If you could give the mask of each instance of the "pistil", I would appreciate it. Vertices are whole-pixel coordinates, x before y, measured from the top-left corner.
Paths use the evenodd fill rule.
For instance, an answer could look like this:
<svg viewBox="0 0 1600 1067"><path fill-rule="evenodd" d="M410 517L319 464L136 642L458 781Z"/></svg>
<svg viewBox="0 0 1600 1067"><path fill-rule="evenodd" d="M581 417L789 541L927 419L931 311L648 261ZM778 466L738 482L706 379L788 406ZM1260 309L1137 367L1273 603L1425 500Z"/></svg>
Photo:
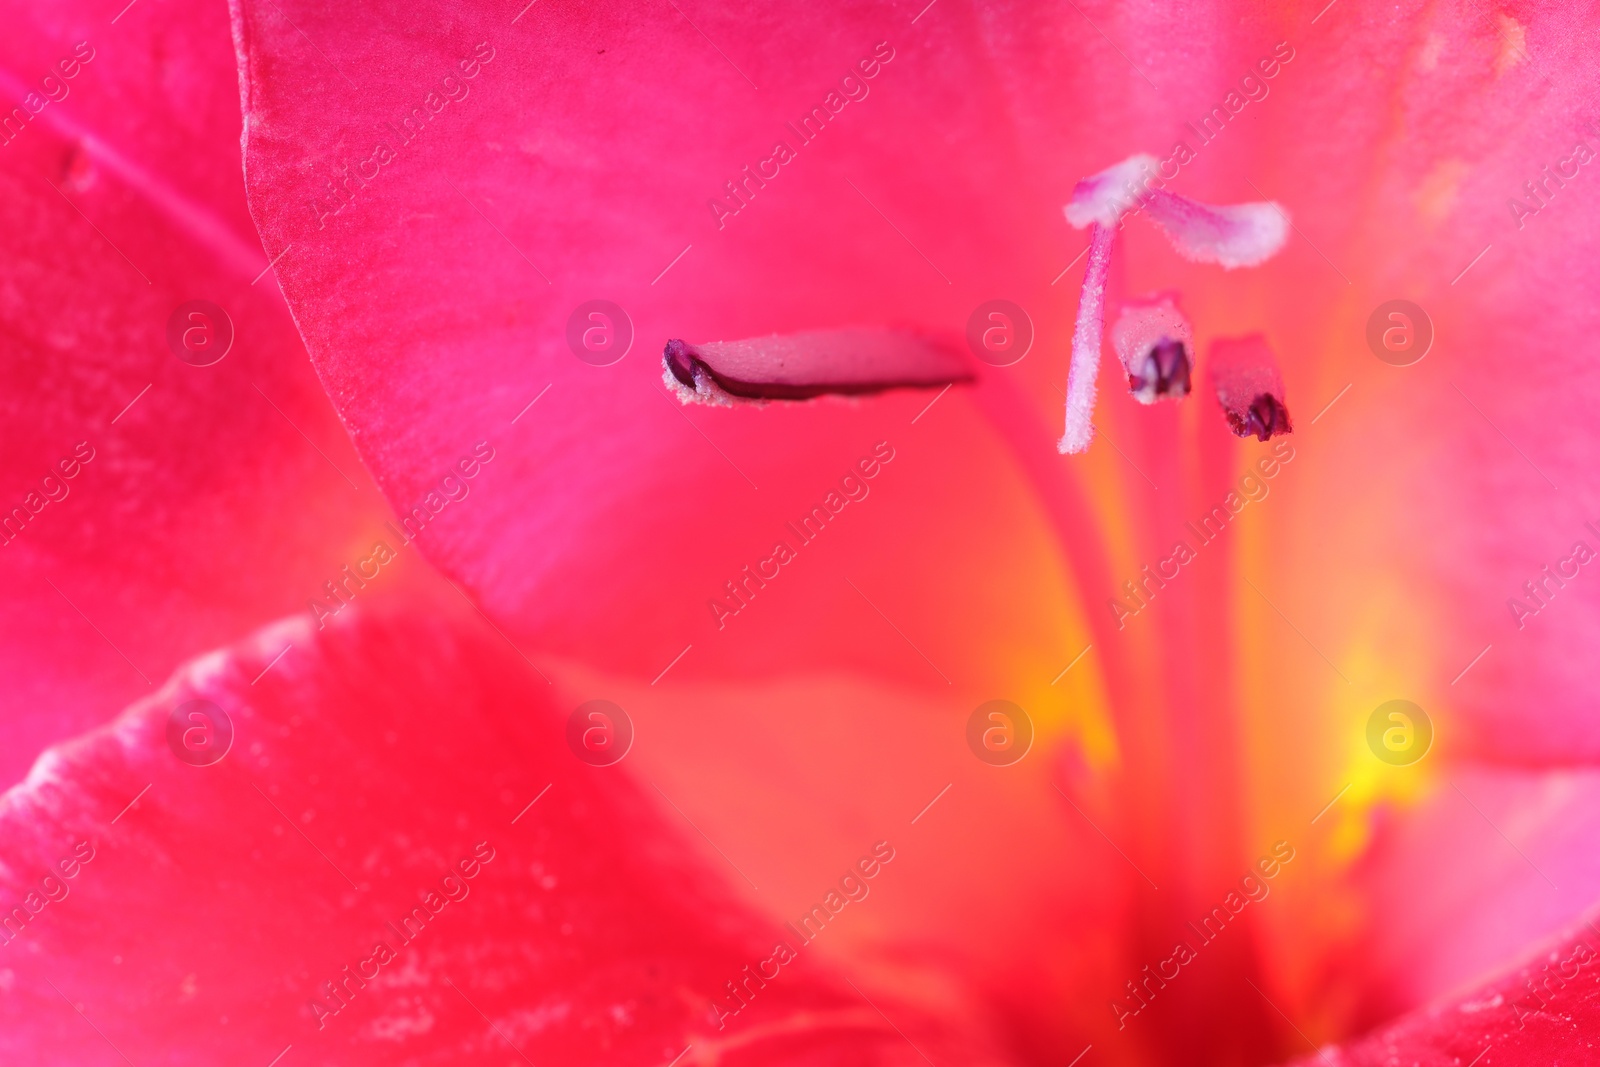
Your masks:
<svg viewBox="0 0 1600 1067"><path fill-rule="evenodd" d="M1090 229L1090 244L1075 328L1066 397L1065 428L1057 449L1064 454L1084 451L1090 443L1104 318L1104 294L1114 237L1126 214L1145 209L1182 256L1196 262L1215 263L1229 269L1258 265L1277 253L1286 239L1289 221L1281 206L1266 201L1214 207L1165 191L1155 174L1156 160L1149 155L1137 155L1078 182L1064 212L1072 226ZM1143 385L1150 377L1145 352L1133 366L1125 354L1122 360L1136 394L1148 388L1151 400L1162 395L1183 395L1175 391L1180 375L1177 353L1169 348L1158 358L1152 385ZM1170 374L1162 376L1160 360L1167 359ZM1187 379L1186 359L1180 377Z"/></svg>

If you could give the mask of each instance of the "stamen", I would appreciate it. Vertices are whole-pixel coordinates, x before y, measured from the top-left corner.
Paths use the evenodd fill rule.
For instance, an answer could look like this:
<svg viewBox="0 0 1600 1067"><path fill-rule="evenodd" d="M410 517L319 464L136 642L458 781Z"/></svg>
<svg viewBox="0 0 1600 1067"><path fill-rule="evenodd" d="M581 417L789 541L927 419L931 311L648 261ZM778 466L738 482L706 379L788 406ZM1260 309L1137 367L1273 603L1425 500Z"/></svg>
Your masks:
<svg viewBox="0 0 1600 1067"><path fill-rule="evenodd" d="M1280 205L1262 202L1213 207L1168 192L1151 182L1159 181L1156 158L1141 153L1077 182L1064 214L1076 228L1090 227L1090 247L1074 334L1066 400L1065 431L1057 447L1062 454L1086 450L1092 436L1092 420L1103 325L1103 299L1114 235L1125 214L1137 208L1147 209L1180 254L1196 262L1217 263L1228 269L1256 265L1275 255L1287 239L1288 219ZM1179 362L1169 346L1160 358L1167 359L1171 375L1166 388L1175 387ZM1155 388L1161 389L1163 380L1158 365ZM1123 357L1132 384L1134 370ZM1142 363L1138 369L1141 382L1147 377ZM1133 384L1136 396L1142 387Z"/></svg>
<svg viewBox="0 0 1600 1067"><path fill-rule="evenodd" d="M738 401L800 400L825 395L859 395L899 388L940 388L974 378L969 362L955 347L920 334L900 330L852 328L693 345L678 339L668 340L663 353L663 381L684 403L729 404Z"/></svg>
<svg viewBox="0 0 1600 1067"><path fill-rule="evenodd" d="M1103 300L1115 230L1114 226L1091 222L1089 251L1072 344L1072 354L1067 385L1064 433L1057 446L1061 454L1081 452L1088 447L1093 433L1092 421L1103 328Z"/></svg>
<svg viewBox="0 0 1600 1067"><path fill-rule="evenodd" d="M1112 342L1127 373L1130 390L1135 399L1144 404L1151 404L1164 397L1179 399L1189 394L1191 387L1192 330L1171 297L1164 295L1153 300L1131 303L1124 306L1112 331Z"/></svg>
<svg viewBox="0 0 1600 1067"><path fill-rule="evenodd" d="M1242 338L1217 340L1211 347L1208 374L1232 431L1239 437L1255 436L1261 441L1293 432L1281 374L1274 354L1262 335L1257 334Z"/></svg>

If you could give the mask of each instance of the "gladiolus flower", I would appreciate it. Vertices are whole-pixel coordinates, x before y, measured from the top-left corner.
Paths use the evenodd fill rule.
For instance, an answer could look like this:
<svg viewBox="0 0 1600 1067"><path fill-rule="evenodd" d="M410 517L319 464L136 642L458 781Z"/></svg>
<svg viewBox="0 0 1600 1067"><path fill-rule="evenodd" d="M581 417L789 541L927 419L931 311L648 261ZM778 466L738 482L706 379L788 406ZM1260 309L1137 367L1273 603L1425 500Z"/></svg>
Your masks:
<svg viewBox="0 0 1600 1067"><path fill-rule="evenodd" d="M729 5L321 4L308 0L88 8L15 8L0 83L17 105L4 121L8 451L4 457L9 789L0 805L0 1046L8 1062L658 1064L1583 1063L1599 1034L1594 687L1600 517L1590 506L1594 234L1591 14L1537 9L964 4L756 11ZM1107 339L1129 387L1095 393Z"/></svg>

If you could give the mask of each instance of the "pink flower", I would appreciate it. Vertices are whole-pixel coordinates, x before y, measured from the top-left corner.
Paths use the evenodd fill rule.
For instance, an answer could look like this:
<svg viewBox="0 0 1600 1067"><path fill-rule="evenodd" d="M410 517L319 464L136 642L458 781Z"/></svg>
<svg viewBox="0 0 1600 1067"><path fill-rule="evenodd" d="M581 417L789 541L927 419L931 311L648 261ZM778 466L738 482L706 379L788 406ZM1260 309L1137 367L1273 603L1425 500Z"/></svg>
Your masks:
<svg viewBox="0 0 1600 1067"><path fill-rule="evenodd" d="M1580 1062L1596 1031L1595 731L1588 701L1599 594L1589 493L1594 204L1587 15L1530 8L1365 10L931 4L805 10L667 6L236 3L232 6L15 9L5 62L7 412L8 782L0 813L0 1043L16 1062L895 1063Z"/></svg>

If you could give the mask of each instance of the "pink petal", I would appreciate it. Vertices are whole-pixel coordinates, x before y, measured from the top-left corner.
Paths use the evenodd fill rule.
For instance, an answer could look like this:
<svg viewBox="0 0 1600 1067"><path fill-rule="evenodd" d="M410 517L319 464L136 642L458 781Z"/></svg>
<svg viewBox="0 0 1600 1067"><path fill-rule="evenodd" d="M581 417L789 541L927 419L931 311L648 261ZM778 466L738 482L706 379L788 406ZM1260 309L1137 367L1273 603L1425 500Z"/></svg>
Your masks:
<svg viewBox="0 0 1600 1067"><path fill-rule="evenodd" d="M226 10L216 4L175 11L140 4L108 30L102 5L8 6L10 33L0 78L7 100L44 102L24 123L7 109L0 243L8 268L0 319L7 345L0 386L8 432L0 458L0 512L10 522L0 540L0 565L8 595L0 630L0 668L12 681L0 699L0 784L17 781L46 745L86 730L152 689L183 657L299 607L348 559L343 550L361 526L376 527L384 511L323 392L271 276L251 284L269 263L246 211L237 147L239 116ZM167 323L179 306L198 297L215 302L232 318L235 340L223 361L205 368L182 363L168 348Z"/></svg>
<svg viewBox="0 0 1600 1067"><path fill-rule="evenodd" d="M1182 116L1202 115L1282 40L1294 61L1273 65L1269 99L1249 106L1214 145L1179 134L1200 156L1172 185L1214 203L1249 185L1289 206L1301 235L1263 270L1240 276L1169 264L1165 241L1141 241L1134 224L1119 255L1132 288L1177 288L1201 338L1265 329L1278 346L1296 403L1296 458L1252 519L1263 538L1245 555L1253 582L1358 687L1432 695L1457 758L1529 773L1536 796L1557 796L1600 755L1600 731L1588 709L1600 623L1600 591L1585 568L1520 630L1506 601L1582 541L1595 548L1590 514L1571 486L1586 484L1593 467L1589 412L1600 399L1593 367L1581 359L1600 327L1593 304L1576 295L1594 274L1596 204L1572 182L1536 203L1522 185L1594 140L1586 114L1584 35L1594 32L1592 12L1522 10L1459 20L1419 7L1386 19L1337 21L1338 4L1302 35L1239 12L1104 7L1083 9L1113 43L1052 38L1050 17L1006 22L1008 39L1029 41L1001 54L1020 137L1035 148L1039 180L1064 186L1134 143L1164 144L1182 125L1169 103L1128 68L1129 59L1165 89L1180 86ZM1493 847L1521 863L1491 828L1439 850L1438 883L1481 908L1414 938L1362 1009L1315 1015L1374 979L1365 953L1329 970L1329 932L1345 924L1388 937L1391 896L1368 895L1345 869L1366 864L1372 824L1412 819L1409 797L1334 822L1349 796L1317 825L1339 827L1327 875L1275 930L1263 957L1289 966L1307 1014L1278 999L1319 1043L1459 987L1506 958L1504 937L1555 929L1565 917L1501 902L1502 880L1483 869ZM1320 811L1368 754L1350 750L1351 690L1255 590L1222 582L1207 610L1261 614L1261 657L1252 656L1246 731L1267 750L1307 756L1245 772L1270 811ZM1393 368L1370 356L1363 334L1367 313L1402 295L1426 307L1439 345L1449 336L1459 363ZM1191 435L1172 426L1119 420L1108 410L1100 422L1155 484L1187 476L1165 457L1191 454L1213 433L1234 447L1212 415ZM1140 562L1167 558L1172 532L1238 487L1240 467L1181 509L1154 501L1136 510ZM1051 74L1074 66L1108 72L1075 124L1062 123ZM1180 584L1137 622L1184 615ZM1592 870L1563 888L1558 907L1596 891ZM1145 482L1113 453L1123 490L1145 493ZM1210 39L1227 42L1197 63L1187 51ZM1505 359L1531 347L1557 363ZM1415 891L1414 914L1429 912L1435 896ZM1283 1055L1305 1044L1285 1028ZM1521 226L1505 200L1520 189ZM1294 693L1299 712L1284 716L1283 694ZM1386 851L1370 858L1375 869L1394 867Z"/></svg>
<svg viewBox="0 0 1600 1067"><path fill-rule="evenodd" d="M884 41L874 18L812 12L792 27L790 44L747 37L752 52L827 93L850 69L871 94L829 124L827 142L792 146L799 155L720 228L706 201L758 151L770 155L775 137L795 138L730 66L715 78L659 57L707 45L669 5L641 28L614 11L535 6L508 32L456 18L450 5L421 6L405 15L417 33L446 19L460 32L420 47L413 33L376 16L351 25L314 5L275 4L239 8L247 130L245 161L257 219L270 244L299 244L277 269L317 363L387 497L406 513L481 439L498 455L467 500L434 517L418 543L519 639L650 680L692 643L681 669L742 674L777 654L732 646L708 605L742 569L769 555L785 524L807 513L882 442L899 451L918 433L956 482L987 482L988 430L968 418L940 419L965 403L954 389L913 422L934 397L893 393L856 404L684 409L664 392L657 355L668 340L793 335L855 322L916 324L928 334L960 336L974 307L995 296L986 264L1036 257L1040 267L1022 301L1037 311L1039 332L1068 313L1045 298L1061 238L997 223L1019 209L990 191L1015 162L1003 154L952 175L920 176L881 154L883 131L912 121L926 68ZM815 627L803 610L785 611L786 659L884 670L913 684L945 684L914 655L858 633L883 621L866 605L858 625ZM607 367L585 362L567 345L568 320L583 303L610 299L631 318L634 348ZM326 181L360 143L359 165L381 140L398 154L338 212ZM336 37L355 53L386 57L355 95L293 27L313 38ZM441 108L409 142L385 130L437 84ZM896 526L926 528L949 500L919 488L916 503L893 511ZM571 94L593 61L614 69L614 94ZM526 140L531 131L583 149L559 165ZM872 157L848 173L812 150L829 143ZM551 63L542 34L595 43ZM839 579L798 594L824 605L854 593ZM932 590L918 588L919 613L942 621ZM701 137L684 139L681 124L717 115ZM608 169L605 159L652 159L648 169ZM958 657L984 656L972 642L949 641ZM450 71L452 91L470 94L446 106L442 78ZM979 129L988 121L974 108L962 120ZM486 40L494 59L469 60ZM940 270L962 278L954 297ZM987 599L975 574L961 584ZM869 552L865 530L850 559Z"/></svg>
<svg viewBox="0 0 1600 1067"><path fill-rule="evenodd" d="M750 337L876 320L957 329L972 305L993 297L949 264L1037 293L1042 336L1066 336L1044 283L1070 258L1028 190L1064 188L1105 159L1173 134L1174 100L1146 89L1101 36L1061 33L1062 11L1024 6L942 22L942 4L894 43L897 58L815 146L728 217L704 212L707 180L757 163L780 124L685 24L535 6L537 48L493 38L518 75L492 102L485 74L384 176L327 225L341 225L286 284L314 356L391 499L409 502L473 440L556 382L520 422L504 468L517 506L484 491L432 527L431 551L513 631L649 679L690 641L690 614L764 535L734 493L753 493L712 449L771 465L753 480L788 488L773 521L855 457L798 454L850 433L874 442L876 424L822 411L707 412L703 430L656 404L657 368L625 360L607 372L571 362L560 339L570 310L601 292L629 305L641 337ZM1122 785L1136 836L1181 870L1197 905L1268 819L1239 796L1305 820L1347 781L1350 701L1316 648L1373 689L1442 693L1465 751L1540 767L1594 759L1598 734L1589 715L1596 593L1571 585L1530 637L1506 623L1505 599L1591 519L1541 480L1578 485L1593 466L1583 428L1595 398L1586 363L1507 361L1504 352L1583 353L1597 326L1575 287L1592 272L1592 202L1566 195L1517 228L1502 202L1581 110L1587 14L1516 12L1516 34L1497 19L1456 19L1431 7L1342 21L1342 4L1318 22L1310 45L1182 182L1213 201L1254 181L1288 201L1306 237L1248 279L1192 267L1130 230L1125 269L1138 288L1178 288L1203 337L1265 329L1283 345L1283 372L1319 433L1257 511L1268 548L1248 559L1261 596L1238 584L1240 550L1221 549L1152 607L1152 636L1118 678L1118 741L1133 772ZM252 189L261 226L274 243L317 220L306 208L305 165L342 165L344 143L415 107L433 82L495 29L433 46L442 11L418 11L413 25L284 6L297 27L379 62L363 104L264 6L242 10ZM1238 486L1240 455L1217 423L1159 410L1119 443L1156 483L1181 487L1160 498L1107 455L1078 521L1123 531L1136 562L1166 558L1172 532ZM1256 10L1088 8L1085 13L1145 71L1169 71L1190 116L1216 103L1223 79L1255 68L1281 24ZM791 115L803 113L879 28L836 11L773 26L713 8L688 14ZM1325 970L1337 921L1381 927L1381 905L1341 882L1355 858L1330 846L1317 894L1231 964L1293 959L1297 983L1349 1028L1365 974ZM773 675L872 660L839 603L807 590L790 628L774 624L730 654L699 641L678 668L694 679ZM1357 311L1411 293L1461 342L1461 402L1431 359L1409 375L1361 358ZM1216 1010L1240 991L1218 985L1151 1044L1167 1054L1261 1053L1259 1019ZM882 537L957 578L1008 553L921 497L894 528L950 529L965 551L941 556L912 537ZM990 440L953 394L915 425L955 412L965 432L937 435L919 470L929 483L952 465L972 488ZM1293 761L1229 763L1227 738L1266 733ZM1263 656L1244 656L1233 624L1272 603L1306 632L1249 622ZM862 408L910 423L920 406L890 396ZM935 168L906 167L932 143L964 149ZM958 655L989 646L953 623L941 635ZM1504 45L1525 35L1553 86ZM1191 243L1201 249L1240 228L1224 216ZM924 618L965 618L964 607L918 600ZM1418 974L1448 950L1435 941L1416 950ZM1492 903L1497 887L1476 875L1462 891ZM1127 572L1093 562L1085 587ZM763 590L740 625L777 597ZM1180 909L1151 905L1150 927ZM469 200L433 180L446 172ZM1531 228L1564 217L1550 238ZM1282 715L1286 692L1305 714Z"/></svg>
<svg viewBox="0 0 1600 1067"><path fill-rule="evenodd" d="M1384 921L1356 934L1330 964L1335 973L1363 976L1359 1014L1374 1024L1389 1021L1398 1006L1422 1005L1460 996L1462 990L1503 970L1594 907L1597 866L1592 843L1600 836L1600 774L1587 770L1551 774L1514 768L1456 765L1446 772L1448 779L1412 806L1381 804L1368 820L1369 843L1353 876L1365 899L1386 902Z"/></svg>
<svg viewBox="0 0 1600 1067"><path fill-rule="evenodd" d="M1593 975L1600 964L1600 933L1591 919L1575 924L1526 954L1517 966L1469 990L1412 1013L1364 1038L1295 1059L1297 1067L1331 1063L1338 1067L1379 1067L1396 1063L1435 1064L1469 1064L1478 1059L1510 1067L1542 1067L1549 1064L1585 1061L1580 1049L1589 1047L1588 1036L1600 1029L1600 986Z"/></svg>
<svg viewBox="0 0 1600 1067"><path fill-rule="evenodd" d="M136 1062L270 1062L292 1046L295 1061L376 1064L406 1060L463 1063L665 1063L692 1046L695 1062L785 1064L922 1062L917 1048L948 1062L992 1063L991 1056L910 1001L856 974L854 990L822 955L829 922L811 945L727 890L726 862L620 771L579 762L564 739L568 709L472 609L451 592L378 595L319 632L304 618L276 625L184 667L162 690L98 732L51 752L0 805L0 899L8 909L0 1046L9 1062L95 1062L121 1054ZM220 761L200 766L177 759L168 720L200 699L230 718L233 744ZM796 952L764 986L753 981L748 1006L718 1023L746 966L769 960L781 940ZM867 884L879 888L900 874L891 843ZM251 684L285 641L297 652ZM52 899L13 914L40 891Z"/></svg>

